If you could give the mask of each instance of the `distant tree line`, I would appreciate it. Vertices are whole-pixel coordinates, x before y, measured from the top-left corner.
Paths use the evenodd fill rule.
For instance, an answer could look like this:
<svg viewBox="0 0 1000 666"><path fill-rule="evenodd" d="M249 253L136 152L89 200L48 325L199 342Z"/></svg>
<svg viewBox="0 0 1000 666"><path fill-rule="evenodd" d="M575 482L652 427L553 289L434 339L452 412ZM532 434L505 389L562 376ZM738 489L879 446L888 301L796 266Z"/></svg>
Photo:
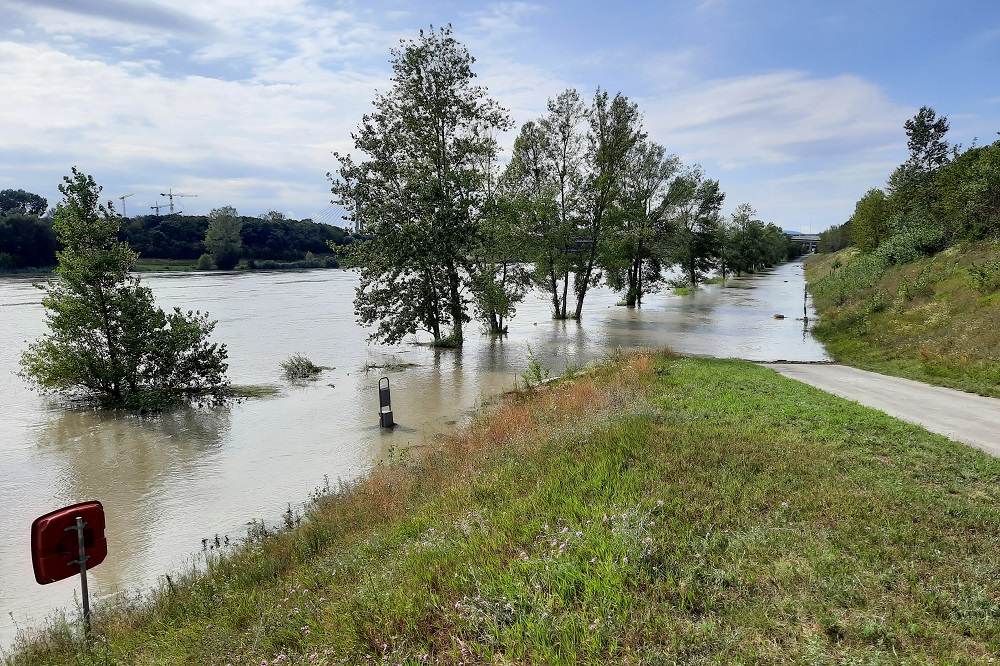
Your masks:
<svg viewBox="0 0 1000 666"><path fill-rule="evenodd" d="M47 216L48 201L43 197L23 190L5 189L0 192L0 270L13 270L25 268L54 266L56 262L56 252L59 246L52 224L51 216Z"/></svg>
<svg viewBox="0 0 1000 666"><path fill-rule="evenodd" d="M603 282L622 294L624 305L635 306L668 282L668 268L677 267L682 275L677 282L694 288L715 270L724 274L752 272L799 254L799 247L776 227L758 220L752 206L743 203L728 221L720 212L725 198L718 181L707 177L699 165L686 166L647 136L638 106L620 93L613 95L599 88L589 102L571 88L549 100L546 114L521 126L509 162L501 166L496 135L514 127L506 110L474 82L473 58L447 28L428 31L392 50L393 87L378 95L353 136L356 155L335 154L340 167L329 175L336 200L371 239L354 245L349 257L361 272L354 305L360 323L375 326L373 339L394 343L419 330L428 331L438 346L461 346L471 310L489 332L501 335L530 287L548 293L554 318L582 318L587 293Z"/></svg>
<svg viewBox="0 0 1000 666"><path fill-rule="evenodd" d="M931 254L956 243L1000 238L1000 141L981 147L974 146L963 151L961 146L949 146L945 138L950 125L946 116L938 116L934 109L924 106L915 116L904 123L910 157L889 176L885 189L872 188L858 200L853 214L847 221L820 234L819 252L832 252L853 245L863 252L875 255L885 263L898 264Z"/></svg>
<svg viewBox="0 0 1000 666"><path fill-rule="evenodd" d="M256 217L240 216L231 206L213 210L208 216L160 215L138 216L124 219L117 237L144 258L197 260L204 255L214 256L214 252L223 252L220 262L211 262L231 269L239 262L294 262L304 260L308 254L327 255L354 242L354 235L342 228L307 220L292 220L275 211ZM47 199L23 190L2 190L0 194L0 270L52 267L56 264L56 253L61 247L53 227L53 217L47 213ZM237 230L237 237L224 247L214 243L208 233L211 223L221 215L225 216Z"/></svg>

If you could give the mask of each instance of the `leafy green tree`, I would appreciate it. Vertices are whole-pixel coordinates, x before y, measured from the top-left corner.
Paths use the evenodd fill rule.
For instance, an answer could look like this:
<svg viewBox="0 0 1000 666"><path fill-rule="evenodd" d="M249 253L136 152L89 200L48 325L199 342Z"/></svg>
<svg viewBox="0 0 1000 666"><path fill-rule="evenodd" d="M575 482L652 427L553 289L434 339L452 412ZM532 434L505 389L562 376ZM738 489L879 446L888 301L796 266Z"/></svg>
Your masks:
<svg viewBox="0 0 1000 666"><path fill-rule="evenodd" d="M394 344L420 329L430 332L438 346L460 346L463 341L463 324L469 320L466 307L476 269L472 264L489 193L489 181L498 149L496 134L510 127L507 111L487 96L486 89L473 85L473 58L447 28L420 33L419 39L401 42L401 48L392 50L393 85L387 93L376 95L373 112L364 116L353 137L356 148L364 156L357 162L349 155L335 154L341 165L331 180L336 203L341 204L370 239L354 246L350 258L360 269L360 284L356 291L355 308L360 324L377 324L373 338Z"/></svg>
<svg viewBox="0 0 1000 666"><path fill-rule="evenodd" d="M657 288L663 281L665 245L669 237L670 225L665 211L670 203L667 196L671 179L675 177L680 167L680 159L674 155L667 155L663 146L643 140L636 143L627 160L623 175L619 208L619 222L610 234L601 262L609 286L618 291L624 291L626 307L641 306L643 297Z"/></svg>
<svg viewBox="0 0 1000 666"><path fill-rule="evenodd" d="M672 181L668 194L669 204L668 209L673 227L668 255L671 262L681 267L689 284L694 288L716 264L720 250L717 238L721 220L720 211L726 195L721 191L718 181L706 178L701 167L697 165Z"/></svg>
<svg viewBox="0 0 1000 666"><path fill-rule="evenodd" d="M841 225L834 225L819 234L819 241L817 245L817 251L820 253L833 253L852 245L851 228L850 220Z"/></svg>
<svg viewBox="0 0 1000 666"><path fill-rule="evenodd" d="M629 155L636 143L646 138L641 127L641 117L637 106L619 92L611 99L607 92L598 88L588 116L590 126L586 159L587 170L581 188L581 217L578 231L582 252L574 281L576 298L575 318L580 319L586 294L597 281L596 269L604 240L610 236L615 222L615 207L619 202L625 169Z"/></svg>
<svg viewBox="0 0 1000 666"><path fill-rule="evenodd" d="M100 189L91 177L74 169L59 188L64 198L57 208L53 227L64 249L59 252L55 276L45 287L44 305L50 333L32 344L22 357L22 375L42 390L97 399L108 405L150 409L160 408L178 400L204 396L221 399L228 385L225 375L227 352L225 346L208 342L214 325L206 314L175 311L168 313L154 306L152 292L130 273L138 255L117 238L121 222L110 201L106 206L99 203Z"/></svg>
<svg viewBox="0 0 1000 666"><path fill-rule="evenodd" d="M884 191L873 187L857 202L855 210L850 222L853 241L858 248L866 252L870 252L874 250L886 239L892 234L892 226L890 218L890 208Z"/></svg>
<svg viewBox="0 0 1000 666"><path fill-rule="evenodd" d="M944 138L949 128L947 116L938 117L933 108L923 106L913 118L906 121L904 125L908 140L907 144L910 154L908 162L918 173L933 173L949 161L949 147Z"/></svg>
<svg viewBox="0 0 1000 666"><path fill-rule="evenodd" d="M893 172L889 179L888 215L895 216L894 232L942 233L941 221L934 215L938 195L935 173L949 163L951 150L944 138L950 126L946 116L939 117L932 108L923 106L915 116L904 123L908 148L910 152L909 158Z"/></svg>
<svg viewBox="0 0 1000 666"><path fill-rule="evenodd" d="M937 172L935 178L938 194L937 215L948 222L951 237L972 241L1000 237L1000 140L988 146L970 148Z"/></svg>
<svg viewBox="0 0 1000 666"><path fill-rule="evenodd" d="M232 270L242 257L243 245L241 234L244 222L233 206L225 206L220 208L213 209L208 216L209 222L204 241L205 249L213 255L216 266L221 270Z"/></svg>
<svg viewBox="0 0 1000 666"><path fill-rule="evenodd" d="M577 243L586 142L584 126L588 113L585 104L575 89L569 89L548 100L548 113L536 121L524 123L514 145L512 157L503 179L506 195L512 198L519 213L523 232L531 241L527 246L527 257L534 262L533 282L550 295L554 319L567 319L570 278L578 260Z"/></svg>
<svg viewBox="0 0 1000 666"><path fill-rule="evenodd" d="M0 254L9 257L9 268L46 267L55 265L58 246L51 219L43 218L14 209L12 212L0 217Z"/></svg>
<svg viewBox="0 0 1000 666"><path fill-rule="evenodd" d="M738 275L755 272L763 263L764 245L764 223L756 218L757 213L749 203L740 203L732 214L729 222L720 226L720 254L719 263L724 278L730 271Z"/></svg>
<svg viewBox="0 0 1000 666"><path fill-rule="evenodd" d="M532 281L530 267L523 261L527 253L527 237L524 235L515 199L504 196L494 196L480 227L479 245L475 252L475 271L472 282L476 314L491 335L506 335L508 322L516 314L516 305L523 300Z"/></svg>
<svg viewBox="0 0 1000 666"><path fill-rule="evenodd" d="M46 212L48 204L47 199L41 196L24 190L5 189L0 191L0 217L15 212L38 217L43 216Z"/></svg>

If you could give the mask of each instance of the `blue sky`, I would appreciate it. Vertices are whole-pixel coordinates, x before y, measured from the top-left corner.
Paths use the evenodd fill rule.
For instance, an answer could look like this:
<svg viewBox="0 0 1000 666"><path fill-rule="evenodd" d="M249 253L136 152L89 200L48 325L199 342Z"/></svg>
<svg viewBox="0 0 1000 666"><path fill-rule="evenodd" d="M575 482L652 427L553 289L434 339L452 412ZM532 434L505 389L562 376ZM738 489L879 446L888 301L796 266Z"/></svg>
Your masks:
<svg viewBox="0 0 1000 666"><path fill-rule="evenodd" d="M846 220L864 190L882 186L891 170L907 157L903 123L925 104L951 119L951 143L993 142L1000 127L1000 6L995 0L826 2L773 0L706 0L650 2L336 2L324 0L0 0L0 187L36 191L56 204L60 179L75 165L94 176L110 200L124 195L127 214L146 214L168 189L198 196L174 202L187 213L200 214L228 204L249 216L275 209L295 218L321 217L331 199L326 173L336 168L332 151L353 152L350 134L378 91L390 87L389 49L430 25L448 24L477 60L478 79L520 124L543 113L547 99L572 86L589 98L598 86L623 93L639 104L649 136L720 182L727 194L726 211L749 201L762 219L790 229L818 231Z"/></svg>

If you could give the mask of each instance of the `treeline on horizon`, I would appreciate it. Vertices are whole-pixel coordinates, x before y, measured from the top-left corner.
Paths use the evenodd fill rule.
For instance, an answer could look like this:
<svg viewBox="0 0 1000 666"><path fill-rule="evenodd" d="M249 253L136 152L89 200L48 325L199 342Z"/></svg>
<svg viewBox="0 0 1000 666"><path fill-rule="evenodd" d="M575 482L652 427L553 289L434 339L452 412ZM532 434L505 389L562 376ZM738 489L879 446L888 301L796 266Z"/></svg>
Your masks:
<svg viewBox="0 0 1000 666"><path fill-rule="evenodd" d="M235 215L235 221L239 239L236 261L253 262L267 261L284 262L302 261L309 255L331 255L335 247L348 247L357 237L346 229L306 219L294 220L273 211L257 217ZM0 271L11 271L49 268L56 264L56 252L61 249L53 229L53 217L45 197L22 190L0 190ZM123 220L119 237L144 258L195 261L211 253L206 243L206 237L213 215L175 215L135 216Z"/></svg>
<svg viewBox="0 0 1000 666"><path fill-rule="evenodd" d="M1000 238L1000 140L985 146L973 146L963 151L961 145L950 146L945 138L949 127L947 116L938 116L934 109L926 106L904 124L910 156L888 176L886 188L873 188L867 191L856 204L854 213L846 222L821 233L817 251L828 253L854 246L873 261L885 267L902 264L940 251L952 245Z"/></svg>

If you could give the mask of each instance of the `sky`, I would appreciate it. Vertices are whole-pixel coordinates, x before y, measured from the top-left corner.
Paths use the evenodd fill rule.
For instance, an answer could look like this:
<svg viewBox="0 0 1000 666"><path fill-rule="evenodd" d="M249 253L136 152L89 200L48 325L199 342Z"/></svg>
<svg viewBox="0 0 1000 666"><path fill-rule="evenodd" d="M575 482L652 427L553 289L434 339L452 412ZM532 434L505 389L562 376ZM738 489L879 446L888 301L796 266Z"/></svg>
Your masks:
<svg viewBox="0 0 1000 666"><path fill-rule="evenodd" d="M908 156L903 123L926 104L950 119L949 142L966 146L993 143L1000 125L1000 4L993 0L722 0L479 2L279 0L0 0L0 189L26 189L58 202L58 185L74 166L93 176L120 213L149 214L173 190L175 209L194 216L228 204L247 216L275 210L288 216L343 224L332 211L327 173L338 168L333 151L357 154L350 136L377 93L391 88L390 50L430 26L452 25L454 35L476 59L478 80L519 126L544 114L547 100L572 86L589 99L598 87L623 94L639 105L647 134L688 165L699 164L727 193L725 213L748 201L762 220L813 234L847 220L866 189L884 186L889 173ZM517 129L502 137L505 159Z"/></svg>

